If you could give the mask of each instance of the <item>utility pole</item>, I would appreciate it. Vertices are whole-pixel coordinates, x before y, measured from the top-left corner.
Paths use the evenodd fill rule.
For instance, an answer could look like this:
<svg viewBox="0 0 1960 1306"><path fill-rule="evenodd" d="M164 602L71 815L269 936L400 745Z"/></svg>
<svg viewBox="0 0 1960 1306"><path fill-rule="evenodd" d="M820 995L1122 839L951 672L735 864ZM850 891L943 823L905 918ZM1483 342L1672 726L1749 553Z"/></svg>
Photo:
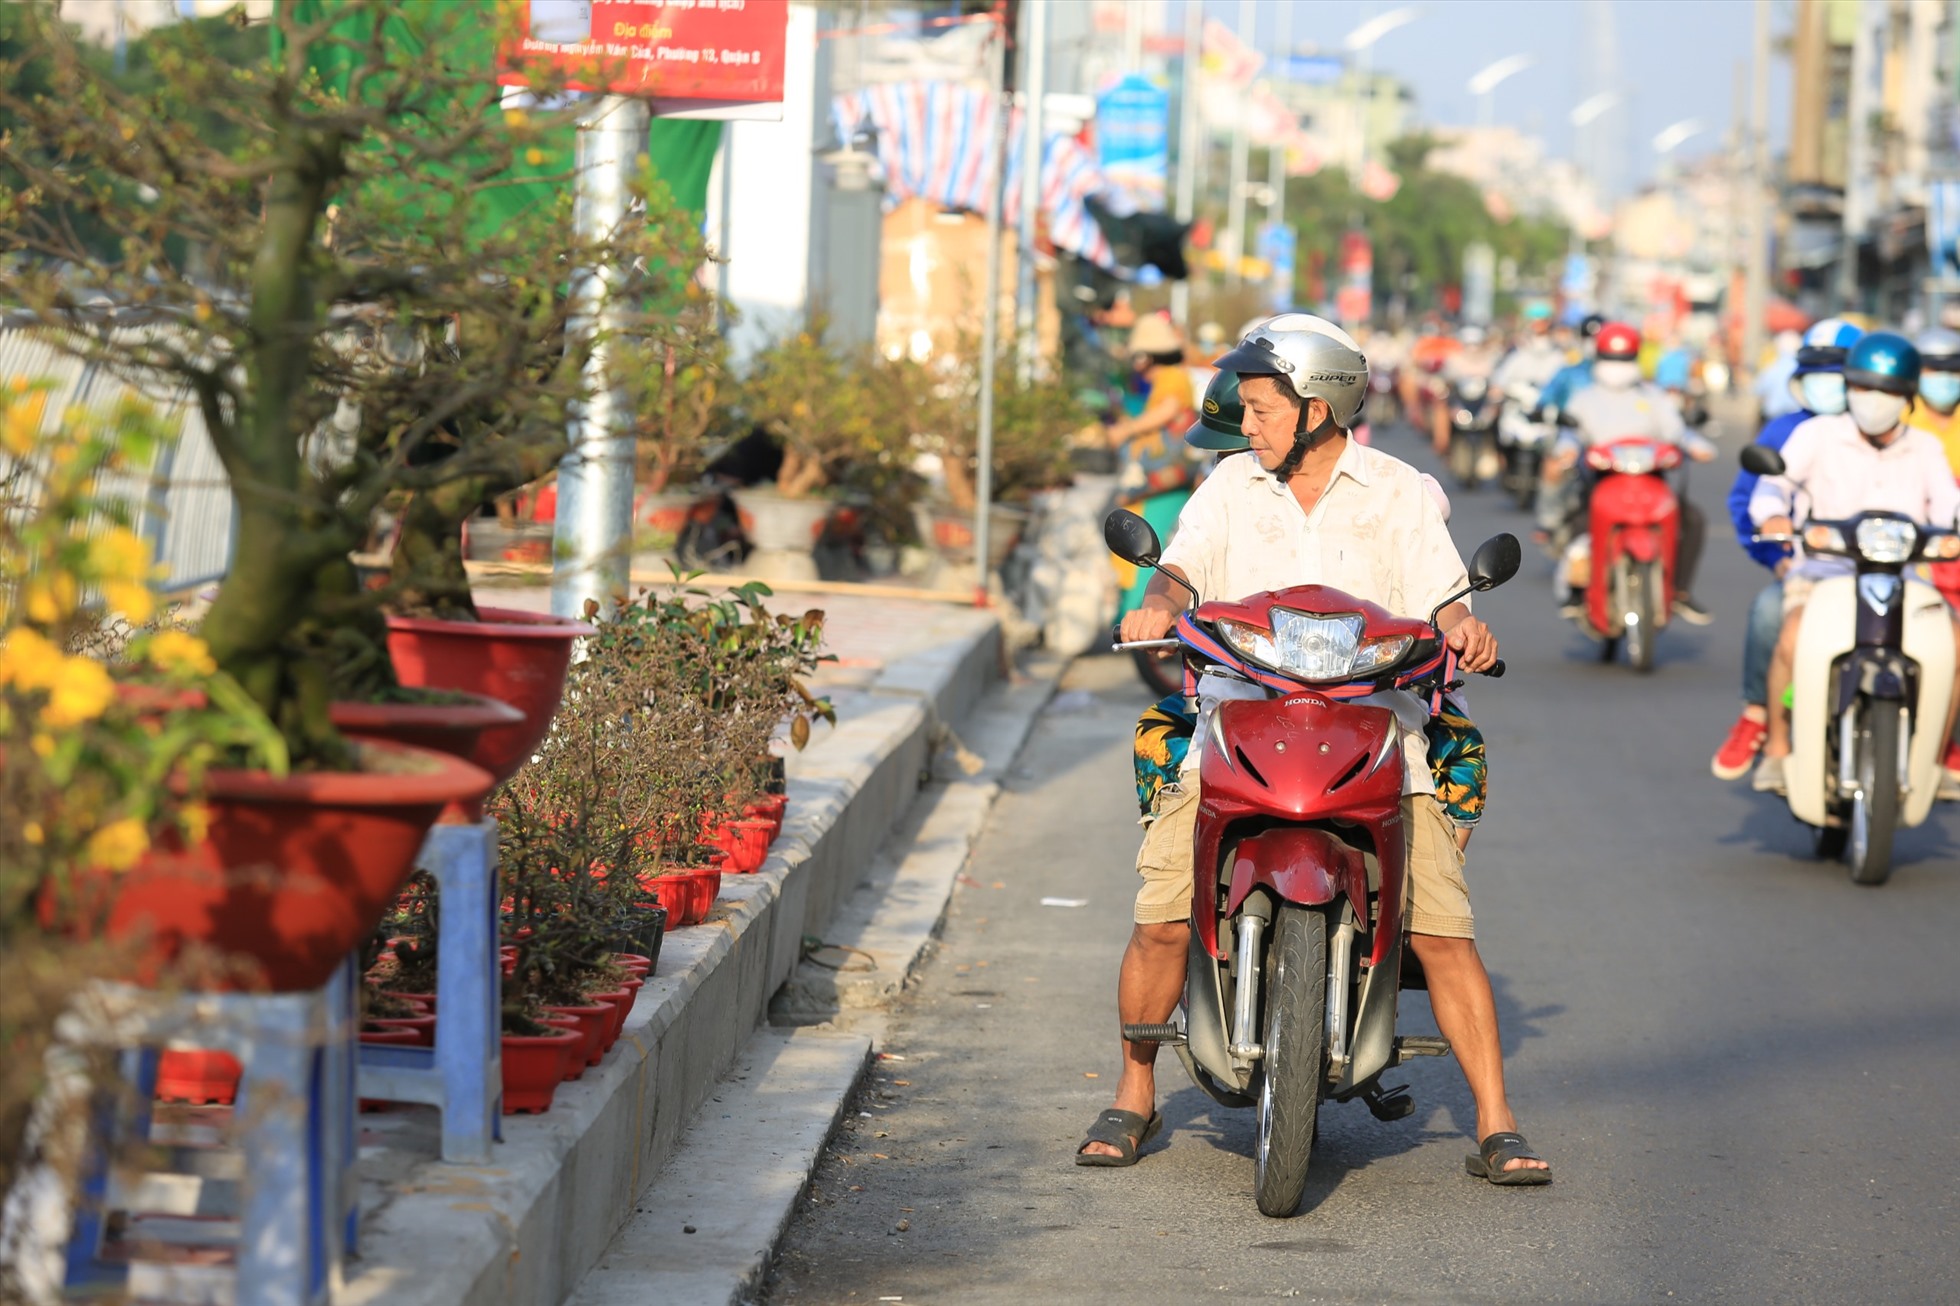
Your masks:
<svg viewBox="0 0 1960 1306"><path fill-rule="evenodd" d="M1842 222L1842 245L1837 280L1838 312L1854 311L1859 307L1858 254L1860 240L1872 218L1873 164L1870 120L1879 107L1873 94L1878 53L1873 32L1873 13L1861 4L1857 7L1848 99Z"/></svg>
<svg viewBox="0 0 1960 1306"><path fill-rule="evenodd" d="M1178 222L1188 225L1194 221L1197 178L1202 150L1198 98L1202 33L1202 0L1184 0L1178 159L1174 215ZM1190 327L1190 275L1172 284L1171 309L1174 320L1189 333Z"/></svg>
<svg viewBox="0 0 1960 1306"><path fill-rule="evenodd" d="M1045 92L1049 5L1038 2L1018 6L1024 25L1021 42L1025 49L1024 76L1021 91L1024 119L1018 231L1016 317L1019 374L1024 384L1033 378L1039 353L1038 328L1039 317L1036 247L1040 232L1040 207L1044 159L1043 100Z"/></svg>
<svg viewBox="0 0 1960 1306"><path fill-rule="evenodd" d="M1742 368L1753 379L1764 347L1768 275L1768 194L1770 183L1767 142L1769 110L1770 0L1755 0L1748 180L1748 212Z"/></svg>
<svg viewBox="0 0 1960 1306"><path fill-rule="evenodd" d="M990 181L991 199L987 216L986 300L984 307L976 460L976 500L973 532L976 575L975 606L986 607L989 602L990 507L993 483L992 458L1002 270L1001 242L1011 121L1005 88L1010 47L1009 34L1004 23L995 23L993 30L999 48L991 62L993 101L996 118L993 133L993 173Z"/></svg>
<svg viewBox="0 0 1960 1306"><path fill-rule="evenodd" d="M559 466L550 609L559 617L580 617L587 598L605 605L628 588L635 454L628 400L611 375L613 346L602 340L624 325L615 294L625 273L621 268L581 268L572 277L571 292L578 309L567 328L573 337L603 336L584 367L588 396L572 415L571 448ZM617 229L627 218L631 187L648 131L648 109L644 99L606 94L593 100L577 127L574 225L579 238L598 241Z"/></svg>
<svg viewBox="0 0 1960 1306"><path fill-rule="evenodd" d="M1228 248L1228 284L1236 288L1241 284L1242 265L1246 249L1245 228L1249 176L1249 90L1239 97L1232 143L1230 186L1228 198L1228 226L1230 233ZM1257 0L1240 0L1237 34L1241 43L1249 48L1254 44L1257 18Z"/></svg>
<svg viewBox="0 0 1960 1306"><path fill-rule="evenodd" d="M1270 147L1268 157L1268 185L1271 196L1268 215L1270 221L1277 226L1285 221L1287 158L1284 142ZM1282 3L1277 10L1278 31L1275 48L1280 65L1276 81L1283 83L1287 80L1292 41L1292 3Z"/></svg>

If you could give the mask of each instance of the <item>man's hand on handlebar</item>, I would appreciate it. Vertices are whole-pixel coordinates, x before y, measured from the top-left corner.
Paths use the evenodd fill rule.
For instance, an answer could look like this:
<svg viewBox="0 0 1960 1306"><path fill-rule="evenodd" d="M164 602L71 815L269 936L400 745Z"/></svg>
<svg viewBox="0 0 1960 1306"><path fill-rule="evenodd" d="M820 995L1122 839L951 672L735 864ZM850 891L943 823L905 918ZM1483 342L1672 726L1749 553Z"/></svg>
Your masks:
<svg viewBox="0 0 1960 1306"><path fill-rule="evenodd" d="M1458 669L1470 673L1487 671L1498 662L1498 642L1484 623L1473 616L1467 616L1448 631L1446 638L1447 645L1458 653Z"/></svg>
<svg viewBox="0 0 1960 1306"><path fill-rule="evenodd" d="M1153 606L1146 601L1146 605L1124 615L1119 628L1120 641L1126 643L1144 642L1164 639L1170 634L1175 622L1175 610Z"/></svg>

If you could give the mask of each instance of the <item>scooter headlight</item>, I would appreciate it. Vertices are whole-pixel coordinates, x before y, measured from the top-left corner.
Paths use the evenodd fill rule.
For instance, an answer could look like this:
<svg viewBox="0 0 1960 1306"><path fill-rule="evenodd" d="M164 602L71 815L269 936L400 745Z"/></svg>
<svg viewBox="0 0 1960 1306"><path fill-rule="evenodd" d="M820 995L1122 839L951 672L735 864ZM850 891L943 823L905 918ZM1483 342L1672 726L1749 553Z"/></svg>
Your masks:
<svg viewBox="0 0 1960 1306"><path fill-rule="evenodd" d="M1274 609L1271 631L1240 622L1221 621L1218 629L1229 646L1243 656L1279 673L1307 682L1341 682L1366 676L1398 662L1413 644L1411 635L1362 639L1366 621L1358 614L1327 616Z"/></svg>
<svg viewBox="0 0 1960 1306"><path fill-rule="evenodd" d="M1910 560L1917 546L1918 534L1916 526L1911 522L1882 518L1871 518L1860 522L1856 529L1856 541L1859 552L1868 560L1883 564L1899 564Z"/></svg>
<svg viewBox="0 0 1960 1306"><path fill-rule="evenodd" d="M1647 444L1633 444L1614 448L1611 452L1611 467L1614 472L1627 475L1645 475L1655 471L1659 455L1654 446Z"/></svg>

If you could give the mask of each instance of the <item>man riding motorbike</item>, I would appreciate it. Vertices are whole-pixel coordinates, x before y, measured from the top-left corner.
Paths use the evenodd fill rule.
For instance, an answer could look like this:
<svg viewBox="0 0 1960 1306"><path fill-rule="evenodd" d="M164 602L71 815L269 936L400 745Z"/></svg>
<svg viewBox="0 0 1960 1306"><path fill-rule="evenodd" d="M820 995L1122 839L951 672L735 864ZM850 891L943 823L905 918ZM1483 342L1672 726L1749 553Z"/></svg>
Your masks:
<svg viewBox="0 0 1960 1306"><path fill-rule="evenodd" d="M1914 342L1922 357L1918 395L1907 421L1909 425L1939 438L1956 477L1960 477L1960 333L1946 328L1933 328L1921 333ZM1950 604L1960 607L1960 562L1940 562L1931 565L1931 578ZM1941 799L1960 799L1960 741L1949 741L1943 760Z"/></svg>
<svg viewBox="0 0 1960 1306"><path fill-rule="evenodd" d="M1723 780L1739 779L1754 766L1768 732L1768 679L1770 663L1783 617L1783 577L1791 565L1792 549L1786 544L1752 542L1755 529L1748 507L1760 477L1744 469L1738 472L1726 502L1739 542L1750 557L1771 571L1772 579L1751 604L1745 635L1742 684L1744 708L1711 763L1712 774ZM1799 409L1772 419L1759 433L1755 442L1780 453L1798 426L1818 415L1836 416L1846 411L1843 371L1846 352L1864 335L1860 327L1835 317L1814 323L1805 333L1789 386Z"/></svg>
<svg viewBox="0 0 1960 1306"><path fill-rule="evenodd" d="M1791 535L1797 495L1803 496L1809 518L1838 521L1875 510L1899 512L1923 524L1951 530L1960 516L1960 490L1936 438L1906 425L1905 418L1919 381L1920 357L1909 341L1895 334L1877 331L1860 339L1847 354L1844 367L1848 411L1843 415L1815 417L1799 426L1782 449L1785 475L1760 479L1750 499L1750 517L1763 535ZM1806 600L1819 579L1851 570L1847 558L1799 556L1783 580L1784 617L1770 668L1768 734L1752 785L1757 791L1785 792L1785 760L1791 751L1790 714L1784 703ZM1960 626L1956 626L1956 647L1960 649ZM1909 574L1908 583L1924 583Z"/></svg>
<svg viewBox="0 0 1960 1306"><path fill-rule="evenodd" d="M1367 363L1346 332L1310 314L1286 314L1262 324L1218 365L1238 375L1251 456L1227 458L1191 498L1142 606L1123 619L1125 642L1164 638L1183 606L1165 572L1179 577L1204 599L1228 599L1304 583L1326 583L1400 613L1422 613L1465 585L1466 569L1416 469L1347 438L1367 393ZM1433 792L1423 705L1409 694L1382 696L1401 722L1408 788L1403 807L1409 842L1411 946L1424 969L1438 1026L1455 1050L1476 1100L1479 1153L1466 1164L1471 1173L1499 1184L1546 1183L1551 1173L1518 1132L1504 1090L1496 1011L1487 975L1476 949L1469 901L1453 830ZM1181 999L1189 943L1198 775L1188 758L1175 783L1158 791L1137 863L1143 879L1118 985L1122 1025L1165 1023ZM1080 1165L1127 1166L1163 1126L1155 1107L1155 1042L1124 1042L1115 1105L1098 1117L1077 1153ZM1487 669L1497 662L1497 641L1462 601L1438 613L1437 624L1467 672ZM1208 676L1199 685L1201 721L1237 685Z"/></svg>
<svg viewBox="0 0 1960 1306"><path fill-rule="evenodd" d="M1642 342L1638 330L1620 322L1604 325L1596 338L1592 384L1574 395L1562 408L1562 424L1570 427L1546 465L1546 481L1566 488L1550 521L1540 520L1549 531L1583 513L1594 476L1582 468L1574 475L1584 450L1598 444L1630 437L1644 437L1658 443L1681 446L1694 461L1710 461L1716 451L1714 445L1688 428L1670 397L1640 378L1638 359ZM1673 613L1694 625L1707 625L1713 618L1693 597L1692 588L1706 532L1706 516L1687 496L1684 470L1668 473L1680 513L1674 573Z"/></svg>

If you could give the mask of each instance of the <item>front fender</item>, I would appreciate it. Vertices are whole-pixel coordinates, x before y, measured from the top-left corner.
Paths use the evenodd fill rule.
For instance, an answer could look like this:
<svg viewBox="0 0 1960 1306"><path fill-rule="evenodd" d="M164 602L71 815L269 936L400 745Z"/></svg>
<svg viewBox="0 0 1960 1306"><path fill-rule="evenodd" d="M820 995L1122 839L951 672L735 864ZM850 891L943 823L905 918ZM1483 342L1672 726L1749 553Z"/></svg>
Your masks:
<svg viewBox="0 0 1960 1306"><path fill-rule="evenodd" d="M1361 912L1368 900L1367 870L1363 854L1325 829L1302 826L1279 826L1239 840L1234 850L1225 915L1233 916L1253 889L1266 885L1283 901L1315 906L1330 903L1345 893Z"/></svg>

